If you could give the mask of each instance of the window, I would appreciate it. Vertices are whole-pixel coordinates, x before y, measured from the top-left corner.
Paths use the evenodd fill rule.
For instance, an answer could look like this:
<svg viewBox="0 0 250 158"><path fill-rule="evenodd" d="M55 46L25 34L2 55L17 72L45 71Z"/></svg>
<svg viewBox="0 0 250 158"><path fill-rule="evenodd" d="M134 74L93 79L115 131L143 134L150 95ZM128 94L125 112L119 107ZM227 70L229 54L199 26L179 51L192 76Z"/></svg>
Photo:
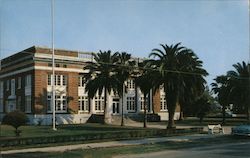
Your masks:
<svg viewBox="0 0 250 158"><path fill-rule="evenodd" d="M7 80L6 83L6 91L9 91L10 84L10 80Z"/></svg>
<svg viewBox="0 0 250 158"><path fill-rule="evenodd" d="M11 94L12 96L15 95L15 79L11 79Z"/></svg>
<svg viewBox="0 0 250 158"><path fill-rule="evenodd" d="M63 80L63 84L64 86L67 85L67 76L63 75L62 76Z"/></svg>
<svg viewBox="0 0 250 158"><path fill-rule="evenodd" d="M52 103L51 99L51 95L48 95L47 98L47 111L50 112L52 111L52 108L51 101Z"/></svg>
<svg viewBox="0 0 250 158"><path fill-rule="evenodd" d="M62 96L56 95L55 98L56 96L55 101L56 111L59 112L65 112L66 110L66 96Z"/></svg>
<svg viewBox="0 0 250 158"><path fill-rule="evenodd" d="M52 67L52 63L48 63L48 66L51 67Z"/></svg>
<svg viewBox="0 0 250 158"><path fill-rule="evenodd" d="M80 87L84 87L85 85L85 80L83 76L79 76L78 83L79 88Z"/></svg>
<svg viewBox="0 0 250 158"><path fill-rule="evenodd" d="M160 103L161 111L167 111L167 105L165 97L165 95L161 95L160 99Z"/></svg>
<svg viewBox="0 0 250 158"><path fill-rule="evenodd" d="M141 105L140 103L141 107L141 110L144 110L144 101L145 103L144 97L140 97L140 101ZM148 97L146 97L146 106L148 110Z"/></svg>
<svg viewBox="0 0 250 158"><path fill-rule="evenodd" d="M127 110L130 111L135 111L135 97L127 97Z"/></svg>
<svg viewBox="0 0 250 158"><path fill-rule="evenodd" d="M27 75L25 78L25 87L30 87L31 85L31 75Z"/></svg>
<svg viewBox="0 0 250 158"><path fill-rule="evenodd" d="M23 78L19 77L18 78L18 84L17 88L20 89L21 89L21 79Z"/></svg>
<svg viewBox="0 0 250 158"><path fill-rule="evenodd" d="M21 96L18 96L17 99L17 109L20 110L21 110Z"/></svg>
<svg viewBox="0 0 250 158"><path fill-rule="evenodd" d="M63 85L63 86L67 85L67 76L63 75L55 75L54 80L55 85L59 86ZM52 75L50 74L48 74L48 79L46 80L48 80L47 84L50 85L52 85Z"/></svg>
<svg viewBox="0 0 250 158"><path fill-rule="evenodd" d="M67 97L63 95L56 95L55 98L55 108L56 112L66 112L67 108ZM52 97L53 96L49 95L47 97L47 110L48 112L52 112L53 110L52 101Z"/></svg>
<svg viewBox="0 0 250 158"><path fill-rule="evenodd" d="M103 112L104 110L104 97L97 96L99 97L95 97L95 110L98 111L99 111Z"/></svg>
<svg viewBox="0 0 250 158"><path fill-rule="evenodd" d="M80 96L78 102L79 100L79 110L82 111L89 111L89 104L88 97L86 96Z"/></svg>
<svg viewBox="0 0 250 158"><path fill-rule="evenodd" d="M133 80L131 79L130 78L127 82L127 85L128 89L134 89L135 88L135 84Z"/></svg>
<svg viewBox="0 0 250 158"><path fill-rule="evenodd" d="M60 64L55 64L56 67L60 67Z"/></svg>
<svg viewBox="0 0 250 158"><path fill-rule="evenodd" d="M56 75L56 85L61 85L61 75Z"/></svg>
<svg viewBox="0 0 250 158"><path fill-rule="evenodd" d="M67 65L65 64L63 64L63 68L67 68Z"/></svg>
<svg viewBox="0 0 250 158"><path fill-rule="evenodd" d="M29 96L25 96L25 112L27 113L31 113L31 95L27 95Z"/></svg>
<svg viewBox="0 0 250 158"><path fill-rule="evenodd" d="M51 74L48 74L48 80L47 85L51 85Z"/></svg>

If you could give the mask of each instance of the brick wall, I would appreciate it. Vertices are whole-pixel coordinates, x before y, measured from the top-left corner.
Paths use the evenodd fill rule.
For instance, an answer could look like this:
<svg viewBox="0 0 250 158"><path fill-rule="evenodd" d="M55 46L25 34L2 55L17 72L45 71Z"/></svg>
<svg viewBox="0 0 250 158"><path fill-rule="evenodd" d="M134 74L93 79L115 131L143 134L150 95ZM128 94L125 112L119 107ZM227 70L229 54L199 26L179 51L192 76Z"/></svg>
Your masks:
<svg viewBox="0 0 250 158"><path fill-rule="evenodd" d="M154 112L156 113L160 112L161 109L160 104L160 90L156 90L155 94L153 96L153 104Z"/></svg>
<svg viewBox="0 0 250 158"><path fill-rule="evenodd" d="M78 73L70 72L71 73L67 73L68 77L68 84L67 82L68 86L67 88L68 96L68 108L69 112L77 113L78 109Z"/></svg>

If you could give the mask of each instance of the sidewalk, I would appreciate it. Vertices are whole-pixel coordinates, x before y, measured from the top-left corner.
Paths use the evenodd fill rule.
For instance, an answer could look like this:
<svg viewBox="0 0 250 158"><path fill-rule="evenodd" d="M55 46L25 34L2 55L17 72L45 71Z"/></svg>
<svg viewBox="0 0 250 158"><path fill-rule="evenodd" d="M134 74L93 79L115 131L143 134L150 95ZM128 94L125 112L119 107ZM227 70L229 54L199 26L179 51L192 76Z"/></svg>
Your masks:
<svg viewBox="0 0 250 158"><path fill-rule="evenodd" d="M136 140L113 141L105 142L93 143L83 144L69 145L61 146L49 147L35 148L23 149L15 150L1 151L1 154L11 154L18 153L37 152L61 152L69 150L84 149L104 148L109 147L115 147L126 146L137 145L150 144L163 142L172 141L176 141L178 142L183 141L187 141L194 140L202 138L210 138L220 136L220 135L197 134L196 134L192 135L180 136L167 137L149 138L148 138Z"/></svg>

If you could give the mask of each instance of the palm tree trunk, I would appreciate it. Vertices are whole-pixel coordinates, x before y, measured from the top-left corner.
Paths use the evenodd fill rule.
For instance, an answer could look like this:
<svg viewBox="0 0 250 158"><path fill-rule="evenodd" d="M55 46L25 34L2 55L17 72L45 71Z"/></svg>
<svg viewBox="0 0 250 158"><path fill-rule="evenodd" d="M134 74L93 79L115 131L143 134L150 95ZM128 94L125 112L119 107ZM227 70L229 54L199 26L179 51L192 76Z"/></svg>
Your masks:
<svg viewBox="0 0 250 158"><path fill-rule="evenodd" d="M143 127L146 128L147 128L147 107L146 104L147 106L146 99L146 93L144 93L144 123Z"/></svg>
<svg viewBox="0 0 250 158"><path fill-rule="evenodd" d="M175 109L175 105L170 105L172 106L168 106L168 109L169 117L167 129L175 129L176 128L175 125L174 119Z"/></svg>
<svg viewBox="0 0 250 158"><path fill-rule="evenodd" d="M123 101L124 89L124 85L123 83L122 89L122 93L121 98L122 102L121 107L122 108L121 111L121 126L124 126L124 106Z"/></svg>
<svg viewBox="0 0 250 158"><path fill-rule="evenodd" d="M182 121L184 119L183 116L183 109L181 105L179 105L180 107L180 112L179 121Z"/></svg>
<svg viewBox="0 0 250 158"><path fill-rule="evenodd" d="M108 113L107 100L107 90L105 86L104 88L104 124L106 124L110 123Z"/></svg>

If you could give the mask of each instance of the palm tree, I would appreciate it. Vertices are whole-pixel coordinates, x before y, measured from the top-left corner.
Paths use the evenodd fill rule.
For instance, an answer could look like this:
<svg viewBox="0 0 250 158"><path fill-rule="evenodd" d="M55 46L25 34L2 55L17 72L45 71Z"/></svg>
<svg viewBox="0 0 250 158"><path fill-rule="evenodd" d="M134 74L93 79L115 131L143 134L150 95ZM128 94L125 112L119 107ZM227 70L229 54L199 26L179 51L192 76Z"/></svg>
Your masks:
<svg viewBox="0 0 250 158"><path fill-rule="evenodd" d="M119 53L117 51L116 55L117 57L116 66L117 66L115 71L117 72L116 75L117 80L119 81L116 89L117 89L119 95L122 101L121 112L122 112L121 116L121 126L124 126L124 112L123 97L125 86L124 87L124 82L130 77L133 70L133 65L134 67L135 63L131 58L131 54L129 54L125 52Z"/></svg>
<svg viewBox="0 0 250 158"><path fill-rule="evenodd" d="M182 80L184 81L185 85L182 89L179 100L180 107L181 111L180 109L181 114L180 119L183 119L183 109L187 106L194 103L199 98L202 96L205 90L205 86L206 82L203 76L205 76L209 74L203 69L202 68L202 61L198 59L198 57L191 51L182 58L181 57L180 63L184 63L182 67L182 71L190 75L183 75Z"/></svg>
<svg viewBox="0 0 250 158"><path fill-rule="evenodd" d="M250 120L250 64L246 64L243 60L242 64L240 63L235 64L232 66L236 69L235 70L229 71L227 73L228 76L230 81L231 90L233 102L237 105L242 106L246 109L247 119Z"/></svg>
<svg viewBox="0 0 250 158"><path fill-rule="evenodd" d="M153 77L151 73L152 73L152 70L147 67L149 66L145 63L149 62L145 60L144 62L140 63L139 64L139 70L138 75L135 79L135 83L140 89L143 94L144 98L144 122L143 127L146 128L147 126L147 105L146 98L148 94L149 96L150 90L151 90L153 86L152 85L152 77Z"/></svg>
<svg viewBox="0 0 250 158"><path fill-rule="evenodd" d="M85 67L84 68L85 70L89 70L89 71L86 75L86 90L90 98L92 98L96 95L97 91L99 95L101 95L104 89L104 123L110 123L111 121L111 116L108 116L107 109L107 95L110 94L111 90L116 88L117 82L118 82L116 78L115 69L114 63L116 62L117 58L116 54L112 55L110 50L108 51L100 52L96 54L93 54L94 58L94 62L87 62Z"/></svg>
<svg viewBox="0 0 250 158"><path fill-rule="evenodd" d="M174 120L174 116L176 108L176 104L180 102L182 95L186 95L185 89L186 87L191 88L198 88L197 84L203 83L205 81L203 77L207 75L206 70L202 69L202 63L194 53L193 51L184 47L180 46L180 42L179 44L169 46L161 44L163 51L159 49L153 49L149 57L154 56L152 57L156 58L152 64L154 64L159 74L159 78L154 81L154 86L158 87L161 85L163 85L166 97L167 105L169 114L168 129L175 128ZM195 79L194 84L187 85L185 77L189 75L194 79ZM194 62L195 64L191 64Z"/></svg>
<svg viewBox="0 0 250 158"><path fill-rule="evenodd" d="M222 111L223 117L222 124L225 124L225 110L227 106L228 106L230 101L229 99L231 95L230 96L231 88L229 82L229 77L225 75L220 75L222 76L217 76L214 80L216 81L210 85L212 85L212 90L216 95L217 93L218 98L218 102L222 105Z"/></svg>

